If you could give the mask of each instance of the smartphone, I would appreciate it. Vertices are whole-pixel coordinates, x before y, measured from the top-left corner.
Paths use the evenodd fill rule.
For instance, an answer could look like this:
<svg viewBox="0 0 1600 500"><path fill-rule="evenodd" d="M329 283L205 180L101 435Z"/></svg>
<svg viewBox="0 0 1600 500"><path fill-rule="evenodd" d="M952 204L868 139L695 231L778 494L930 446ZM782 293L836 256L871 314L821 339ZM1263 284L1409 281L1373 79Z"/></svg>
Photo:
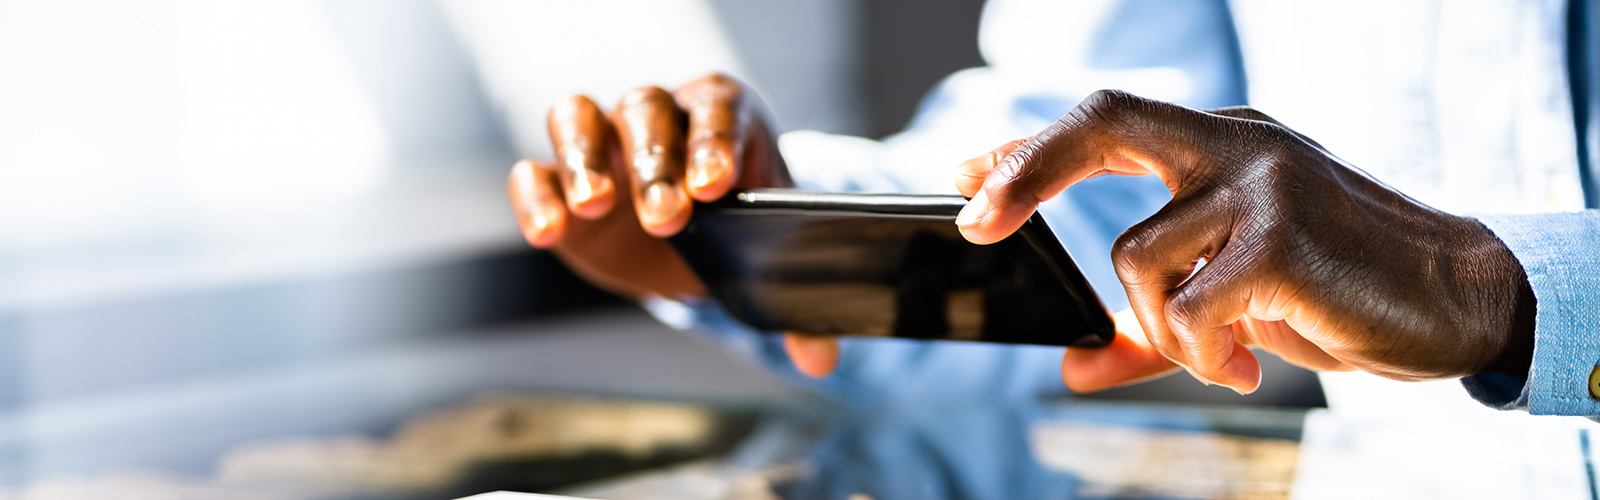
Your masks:
<svg viewBox="0 0 1600 500"><path fill-rule="evenodd" d="M781 189L736 191L721 200L697 205L686 228L668 240L729 314L757 330L830 335L881 336L1084 347L1104 346L1114 337L1114 323L1099 298L1040 215L1034 214L1014 235L992 245L976 245L964 240L953 221L967 200L956 195L820 193Z"/></svg>

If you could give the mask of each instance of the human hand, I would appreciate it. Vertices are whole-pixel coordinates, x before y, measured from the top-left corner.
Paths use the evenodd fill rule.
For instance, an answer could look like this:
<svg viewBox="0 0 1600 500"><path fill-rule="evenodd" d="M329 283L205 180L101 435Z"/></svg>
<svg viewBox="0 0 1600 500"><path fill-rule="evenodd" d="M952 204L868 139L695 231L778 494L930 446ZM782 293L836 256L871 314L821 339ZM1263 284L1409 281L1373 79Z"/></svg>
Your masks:
<svg viewBox="0 0 1600 500"><path fill-rule="evenodd" d="M1424 380L1493 372L1525 376L1531 359L1534 299L1523 270L1505 245L1477 220L1444 213L1407 198L1338 159L1316 143L1252 109L1234 108L1203 112L1114 91L1096 92L1043 132L960 165L957 188L971 199L956 223L973 243L990 244L1016 231L1040 204L1075 183L1099 175L1158 175L1175 197L1156 214L1126 231L1114 242L1113 261L1148 344L1121 338L1100 351L1070 349L1062 367L1067 384L1078 390L1098 389L1157 373L1174 361L1202 380L1250 393L1260 384L1260 366L1248 346L1264 348L1295 364L1318 370L1359 369L1396 380Z"/></svg>
<svg viewBox="0 0 1600 500"><path fill-rule="evenodd" d="M554 164L526 159L513 166L507 190L524 237L535 247L550 249L577 273L596 285L632 298L651 293L666 297L705 296L705 288L663 238L679 232L689 220L694 200L709 201L722 197L732 188L783 187L793 184L778 152L763 102L749 87L726 75L710 74L671 92L650 85L627 93L608 116L587 96L575 95L559 101L551 109L547 122L556 157Z"/></svg>

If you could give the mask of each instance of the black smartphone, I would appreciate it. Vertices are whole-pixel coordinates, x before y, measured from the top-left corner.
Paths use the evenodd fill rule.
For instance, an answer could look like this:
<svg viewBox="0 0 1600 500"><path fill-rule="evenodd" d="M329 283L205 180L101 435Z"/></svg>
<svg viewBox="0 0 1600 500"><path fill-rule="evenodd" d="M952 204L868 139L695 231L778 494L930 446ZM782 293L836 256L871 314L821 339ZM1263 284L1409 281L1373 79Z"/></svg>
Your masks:
<svg viewBox="0 0 1600 500"><path fill-rule="evenodd" d="M1100 300L1040 215L1035 214L1013 235L992 245L975 245L963 239L953 221L967 200L955 195L855 194L763 189L734 192L717 202L698 204L686 229L668 240L731 315L755 329L833 335L885 336L1085 347L1104 346L1114 337L1114 323Z"/></svg>

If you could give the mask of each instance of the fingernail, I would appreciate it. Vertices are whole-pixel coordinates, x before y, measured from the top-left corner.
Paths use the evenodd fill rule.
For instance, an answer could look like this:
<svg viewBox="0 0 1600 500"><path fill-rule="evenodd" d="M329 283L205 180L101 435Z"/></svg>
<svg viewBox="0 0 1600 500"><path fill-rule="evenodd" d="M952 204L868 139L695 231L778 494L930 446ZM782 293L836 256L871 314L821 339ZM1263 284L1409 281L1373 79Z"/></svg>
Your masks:
<svg viewBox="0 0 1600 500"><path fill-rule="evenodd" d="M665 182L656 182L649 185L643 192L643 217L649 220L642 221L647 228L657 226L666 222L675 216L685 201L681 189Z"/></svg>
<svg viewBox="0 0 1600 500"><path fill-rule="evenodd" d="M991 207L987 199L987 195L985 190L980 189L958 214L955 223L959 226L970 226L978 224L982 222L988 217Z"/></svg>
<svg viewBox="0 0 1600 500"><path fill-rule="evenodd" d="M612 181L609 176L604 175L585 169L581 168L574 171L572 189L568 196L568 203L575 208L587 204L610 193L613 189Z"/></svg>
<svg viewBox="0 0 1600 500"><path fill-rule="evenodd" d="M575 210L582 205L610 189L610 181L609 177L597 174L584 166L589 160L581 148L566 148L561 156L565 169L573 175L570 191L566 193L569 207Z"/></svg>
<svg viewBox="0 0 1600 500"><path fill-rule="evenodd" d="M1241 360L1242 356L1236 353L1224 365L1221 370L1229 378L1235 380L1242 380L1244 385L1228 385L1229 388L1242 395L1253 393L1259 386L1261 377L1259 364L1248 363Z"/></svg>
<svg viewBox="0 0 1600 500"><path fill-rule="evenodd" d="M542 206L532 211L531 216L531 220L532 226L536 234L542 234L550 225L553 219L552 214L544 207Z"/></svg>
<svg viewBox="0 0 1600 500"><path fill-rule="evenodd" d="M1180 365L1183 369L1186 372L1193 378L1208 387L1214 385L1211 381L1204 377L1200 375L1192 369L1187 366Z"/></svg>
<svg viewBox="0 0 1600 500"><path fill-rule="evenodd" d="M529 226L527 234L530 244L541 247L551 244L554 237L552 228L561 215L561 208L547 205L539 205L530 210L529 217Z"/></svg>
<svg viewBox="0 0 1600 500"><path fill-rule="evenodd" d="M693 158L693 163L696 167L691 175L690 186L697 190L710 188L725 175L731 171L731 162L722 152L710 147L704 147L697 150Z"/></svg>
<svg viewBox="0 0 1600 500"><path fill-rule="evenodd" d="M573 175L572 190L568 195L568 202L577 205L587 201L593 198L595 193L595 176L586 169L580 167L573 170Z"/></svg>
<svg viewBox="0 0 1600 500"><path fill-rule="evenodd" d="M993 163L994 153L985 153L984 154L961 162L958 166L959 172L987 171L993 169Z"/></svg>
<svg viewBox="0 0 1600 500"><path fill-rule="evenodd" d="M570 211L572 215L582 219L594 220L603 216L610 211L615 200L613 183L609 177L591 172L574 173L573 183L567 193L567 201L566 206Z"/></svg>

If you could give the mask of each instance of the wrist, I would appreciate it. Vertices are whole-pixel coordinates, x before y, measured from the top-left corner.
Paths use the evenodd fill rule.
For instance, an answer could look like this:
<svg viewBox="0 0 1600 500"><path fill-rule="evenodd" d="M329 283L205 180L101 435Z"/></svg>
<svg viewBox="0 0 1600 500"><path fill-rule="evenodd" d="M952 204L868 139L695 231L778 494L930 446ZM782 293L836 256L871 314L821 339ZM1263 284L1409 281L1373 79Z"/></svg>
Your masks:
<svg viewBox="0 0 1600 500"><path fill-rule="evenodd" d="M1525 275L1519 267L1516 275L1517 279L1514 303L1511 314L1511 328L1505 332L1506 341L1499 353L1490 364L1482 369L1479 373L1497 373L1520 378L1528 378L1534 352L1535 333L1536 300Z"/></svg>
<svg viewBox="0 0 1600 500"><path fill-rule="evenodd" d="M1491 278L1488 288L1497 298L1487 302L1493 310L1484 312L1495 315L1499 321L1490 322L1500 326L1490 333L1499 337L1498 347L1474 373L1495 373L1521 378L1527 378L1531 366L1534 348L1536 300L1525 271L1519 261L1504 242L1485 226L1474 220L1475 226L1488 238L1484 241L1486 269Z"/></svg>

